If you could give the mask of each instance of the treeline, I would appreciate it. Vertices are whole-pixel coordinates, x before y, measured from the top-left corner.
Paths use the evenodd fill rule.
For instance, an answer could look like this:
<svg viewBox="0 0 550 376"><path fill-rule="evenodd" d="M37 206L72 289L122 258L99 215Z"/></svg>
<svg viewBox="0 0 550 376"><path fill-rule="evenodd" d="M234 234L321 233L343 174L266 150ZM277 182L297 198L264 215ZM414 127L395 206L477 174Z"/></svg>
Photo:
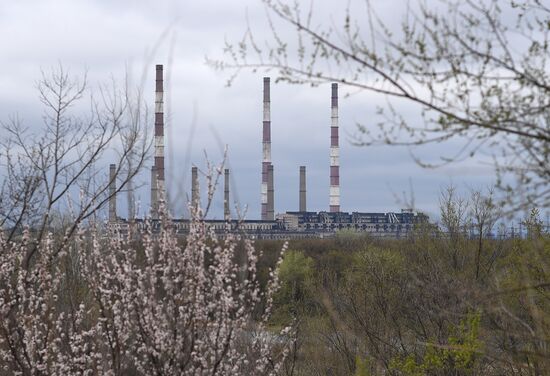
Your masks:
<svg viewBox="0 0 550 376"><path fill-rule="evenodd" d="M279 269L281 287L275 298L275 308L271 323L273 330L291 324L296 325L296 343L287 362L287 374L301 375L550 375L550 282L550 237L545 234L537 210L524 222L529 234L526 239L472 239L459 231L450 236L434 237L434 228L430 226L419 228L409 239L385 240L348 232L339 233L334 239L321 239L292 241ZM260 262L260 274L266 277L268 268L273 266L281 248L281 242L265 241L255 244L264 254Z"/></svg>

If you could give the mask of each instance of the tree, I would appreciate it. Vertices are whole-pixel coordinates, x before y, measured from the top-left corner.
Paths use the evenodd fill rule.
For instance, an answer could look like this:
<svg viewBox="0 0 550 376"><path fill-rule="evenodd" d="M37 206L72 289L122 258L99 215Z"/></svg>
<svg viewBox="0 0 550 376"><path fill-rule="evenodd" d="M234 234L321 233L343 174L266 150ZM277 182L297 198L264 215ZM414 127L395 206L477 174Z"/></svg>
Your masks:
<svg viewBox="0 0 550 376"><path fill-rule="evenodd" d="M360 146L380 143L415 146L458 139L463 140L463 146L451 155L442 157L442 163L452 162L488 149L494 156L499 188L506 193L505 198L514 208L535 203L544 206L550 205L550 133L548 106L550 83L548 64L550 40L550 8L542 0L528 0L504 2L496 0L439 0L428 3L419 1L415 6L407 6L400 30L389 30L370 0L351 2L339 24L327 19L316 20L314 9L303 9L298 2L264 0L273 37L262 43L256 41L252 30L248 28L239 44L226 43L226 60L209 60L215 68L235 70L265 68L277 71L279 80L297 84L318 85L327 82L338 82L350 88L378 93L386 98L388 105L378 109L382 120L377 124L379 131L373 130L373 124L360 124L356 141ZM424 125L420 126L401 115L398 107L404 100L415 104L421 113ZM295 39L285 37L288 31L295 30Z"/></svg>
<svg viewBox="0 0 550 376"><path fill-rule="evenodd" d="M258 254L250 241L243 241L246 255L243 263L235 254L240 238L228 234L225 240L218 239L204 220L204 210L194 210L190 233L183 246L160 196L160 222L113 222L106 225L98 212L111 196L123 190L145 163L150 142L143 127L148 121L139 96L134 101L126 89L101 87L98 100L90 98L91 113L82 116L76 105L86 94L86 81L73 80L63 68L59 67L40 81L38 88L45 111L43 128L27 129L16 117L2 124L1 153L6 171L3 180L0 205L0 375L158 375L277 374L281 369L293 338L290 326L277 333L266 330L278 282L277 273L272 274L266 291L261 290L256 277ZM108 156L116 159L117 189L109 191L113 177L105 177L96 167ZM211 202L217 178L223 169L209 166L208 197ZM260 320L253 315L260 311Z"/></svg>
<svg viewBox="0 0 550 376"><path fill-rule="evenodd" d="M307 310L311 305L312 297L311 286L314 270L314 262L312 258L305 256L303 252L290 250L285 253L283 261L278 270L278 274L281 286L275 297L276 309L273 317L284 323L291 323L293 318L303 315L303 311Z"/></svg>
<svg viewBox="0 0 550 376"><path fill-rule="evenodd" d="M293 338L288 326L276 334L267 330L272 298L278 284L276 273L264 297L256 278L257 253L250 241L245 241L247 260L245 266L235 260L235 250L240 238L229 235L223 242L214 236L204 221L195 219L185 246L181 246L171 221L163 215L160 232L154 233L150 222L139 235L139 242L132 241L133 237L114 232L107 234L99 226L79 227L77 237L57 253L61 239L56 239L50 232L39 246L30 271L22 266L29 247L33 247L27 230L20 240L9 242L0 236L0 374L45 375L72 374L107 375L198 375L274 375L280 371ZM74 275L66 268L72 251L80 256L76 262L81 275ZM264 300L268 302L260 321L253 320L253 314ZM239 276L244 267L246 279L241 282Z"/></svg>
<svg viewBox="0 0 550 376"><path fill-rule="evenodd" d="M550 270L550 237L542 232L542 223L536 208L531 210L524 223L527 228L528 236L524 238L514 239L512 249L506 257L496 262L501 264L492 273L496 284L494 293L487 295L485 311L491 314L491 321L495 324L494 338L499 350L505 352L508 369L524 369L527 373L537 375L547 374L550 369L550 351L547 340L550 334L550 287L548 270Z"/></svg>
<svg viewBox="0 0 550 376"><path fill-rule="evenodd" d="M5 172L0 191L0 227L8 232L6 240L8 244L25 226L29 228L28 240L33 244L22 262L26 268L30 267L33 258L55 223L54 219L61 213L70 217L66 227L55 230L64 232L65 242L69 241L83 222L97 215L100 208L107 202L111 195L120 192L139 171L145 162L150 144L143 119L146 114L141 98L133 98L127 86L120 87L114 80L111 87L102 86L96 96L88 89L86 75L80 79L73 77L61 65L48 73L44 72L37 86L40 101L44 107L43 124L30 126L23 124L19 117L13 116L7 121L1 122L0 155ZM107 168L97 169L107 154L116 165L115 177L117 181L115 192L109 192L110 180L102 177ZM90 112L84 114L76 109L89 95ZM67 245L62 241L57 253ZM121 137L125 141L118 147ZM114 151L119 155L108 155Z"/></svg>
<svg viewBox="0 0 550 376"><path fill-rule="evenodd" d="M457 195L455 186L450 185L441 192L439 201L440 213L444 236L448 238L448 245L447 249L451 253L451 257L453 268L456 269L463 266L463 261L459 259L459 249L461 248L465 236L468 219L467 217L468 205L468 200Z"/></svg>
<svg viewBox="0 0 550 376"><path fill-rule="evenodd" d="M476 232L478 244L475 262L475 277L477 280L480 276L481 257L483 252L483 244L484 238L490 234L495 223L499 217L499 210L494 201L492 189L489 189L487 194L485 195L479 190L473 191L471 197L470 203L471 203L470 215L472 219L472 224Z"/></svg>

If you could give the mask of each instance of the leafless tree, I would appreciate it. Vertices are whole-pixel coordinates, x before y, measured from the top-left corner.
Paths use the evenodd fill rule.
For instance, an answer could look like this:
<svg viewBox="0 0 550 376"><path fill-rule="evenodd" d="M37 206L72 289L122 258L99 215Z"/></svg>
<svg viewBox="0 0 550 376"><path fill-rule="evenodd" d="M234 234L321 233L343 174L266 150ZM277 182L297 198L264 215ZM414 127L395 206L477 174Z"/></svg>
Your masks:
<svg viewBox="0 0 550 376"><path fill-rule="evenodd" d="M3 177L0 205L0 224L8 233L6 241L11 241L26 225L31 232L32 246L22 262L28 267L52 226L54 213L70 213L72 219L66 228L56 230L64 232L64 237L68 242L82 222L95 215L109 198L109 179L105 177L106 168L99 168L107 155L116 163L117 192L126 188L127 183L138 173L146 159L150 143L142 117L146 115L140 97L134 98L126 86L119 87L115 82L111 87L103 87L95 94L88 89L86 75L79 79L73 77L61 65L47 73L45 71L37 85L40 101L44 107L42 125L26 125L16 116L0 123L2 134L0 139L2 163L6 173ZM82 111L82 106L89 106L89 111ZM59 251L65 246L61 243ZM122 136L124 142L118 142Z"/></svg>
<svg viewBox="0 0 550 376"><path fill-rule="evenodd" d="M468 225L468 208L469 204L467 199L458 195L455 186L450 185L441 191L439 202L441 222L442 228L449 241L449 250L451 254L452 264L455 269L459 268L462 264L459 259L459 250L465 237Z"/></svg>
<svg viewBox="0 0 550 376"><path fill-rule="evenodd" d="M496 222L500 216L499 209L494 200L493 195L493 190L489 189L486 195L481 190L474 190L471 195L470 202L470 211L471 223L475 230L475 234L477 237L478 244L475 262L475 277L477 280L480 276L481 257L483 253L483 248L484 238L490 234Z"/></svg>
<svg viewBox="0 0 550 376"><path fill-rule="evenodd" d="M135 192L137 188L134 181L136 167L141 164L140 150L132 147L135 142L135 135L143 129L148 129L147 122L149 119L148 108L142 104L144 103L143 97L142 86L133 88L129 85L130 80L127 74L125 81L125 90L130 93L133 100L127 103L128 108L127 115L124 126L120 133L120 137L123 151L127 149L127 153L121 153L126 160L121 173L125 175L126 184L127 208L127 216L128 220L134 220L136 215Z"/></svg>

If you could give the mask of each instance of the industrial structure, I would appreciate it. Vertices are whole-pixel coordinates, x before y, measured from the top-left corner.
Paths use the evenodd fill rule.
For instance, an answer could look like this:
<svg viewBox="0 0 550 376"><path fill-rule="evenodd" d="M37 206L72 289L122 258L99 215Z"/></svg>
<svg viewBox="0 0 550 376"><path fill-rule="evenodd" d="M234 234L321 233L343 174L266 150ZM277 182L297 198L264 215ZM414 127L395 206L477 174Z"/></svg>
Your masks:
<svg viewBox="0 0 550 376"><path fill-rule="evenodd" d="M158 219L159 202L165 200L166 196L165 186L164 155L164 111L163 107L164 99L163 65L156 65L155 96L154 134L154 162L151 168L151 183L150 187L151 193L151 218Z"/></svg>
<svg viewBox="0 0 550 376"><path fill-rule="evenodd" d="M270 77L263 77L262 155L261 170L261 211L259 220L247 220L231 219L230 206L229 169L224 169L224 217L219 220L206 220L216 233L221 235L233 232L243 233L255 238L282 239L312 237L329 237L342 230L368 233L377 236L398 238L408 236L417 224L429 222L425 214L406 209L398 213L382 213L342 212L340 204L340 160L338 106L338 83L331 84L331 111L330 128L329 177L330 184L328 202L328 211L315 212L307 211L306 166L299 166L299 204L298 211L289 211L275 215L274 209L275 189L274 167L271 152L271 114ZM166 196L164 165L164 156L163 65L156 65L155 107L154 163L151 169L151 218L154 228L158 228L159 207ZM189 205L192 214L200 207L198 168L192 166L191 177L191 201ZM109 204L109 222L122 228L129 222L116 216L116 196L112 193ZM178 234L184 235L188 233L192 222L188 219L174 219L173 223ZM116 166L110 164L110 193L115 192ZM146 222L142 220L136 220L137 226L145 226Z"/></svg>
<svg viewBox="0 0 550 376"><path fill-rule="evenodd" d="M330 191L329 198L330 202L329 207L331 213L336 213L340 212L340 195L339 172L339 136L338 113L338 83L332 83L331 108L331 115L330 142L331 140L330 149Z"/></svg>
<svg viewBox="0 0 550 376"><path fill-rule="evenodd" d="M306 212L307 210L306 197L306 166L300 166L299 174L300 172L299 181L299 211L302 212Z"/></svg>
<svg viewBox="0 0 550 376"><path fill-rule="evenodd" d="M271 125L270 102L270 77L264 77L263 82L263 112L262 153L263 151L262 168L261 197L261 220L274 220L274 210L273 177L273 165L271 161Z"/></svg>

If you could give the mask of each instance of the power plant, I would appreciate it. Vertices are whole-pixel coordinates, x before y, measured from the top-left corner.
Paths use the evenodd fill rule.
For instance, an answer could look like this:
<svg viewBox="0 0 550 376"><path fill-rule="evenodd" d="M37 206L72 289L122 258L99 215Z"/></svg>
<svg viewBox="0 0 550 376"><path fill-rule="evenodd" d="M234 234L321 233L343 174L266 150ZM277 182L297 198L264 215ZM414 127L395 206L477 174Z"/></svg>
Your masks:
<svg viewBox="0 0 550 376"><path fill-rule="evenodd" d="M259 239L281 239L315 237L329 237L341 230L346 230L369 233L374 236L393 237L397 238L407 236L418 223L428 223L428 215L405 208L398 213L389 212L385 213L342 212L340 204L340 160L338 104L338 83L331 84L330 107L330 127L327 127L327 134L330 138L329 161L329 180L328 211L314 212L307 211L306 166L299 166L299 204L298 211L289 211L275 215L274 209L275 191L275 178L271 152L271 112L270 77L263 77L262 155L261 168L261 189L260 193L261 209L259 220L246 220L231 218L230 206L229 169L224 169L224 217L219 220L204 220L221 236L230 232L235 232ZM164 166L164 118L163 65L156 65L154 140L154 163L151 169L151 221L159 220L159 207L166 198L166 190ZM121 228L128 224L127 220L120 218L116 215L116 195L112 194L116 189L116 165L110 165L110 182L109 221ZM192 214L200 205L198 169L192 166L191 173L191 201L189 206ZM189 219L173 219L177 233L183 235L187 234L191 223ZM138 226L145 226L145 220L135 220Z"/></svg>

